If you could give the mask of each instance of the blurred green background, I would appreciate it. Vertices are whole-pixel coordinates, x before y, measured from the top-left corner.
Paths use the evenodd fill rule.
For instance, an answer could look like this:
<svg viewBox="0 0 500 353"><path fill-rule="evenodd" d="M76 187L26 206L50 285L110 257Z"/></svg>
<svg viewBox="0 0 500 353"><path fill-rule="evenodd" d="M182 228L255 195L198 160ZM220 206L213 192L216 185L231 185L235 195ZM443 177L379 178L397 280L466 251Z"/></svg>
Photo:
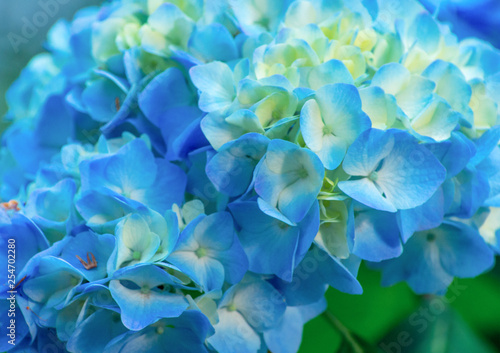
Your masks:
<svg viewBox="0 0 500 353"><path fill-rule="evenodd" d="M474 279L457 280L444 298L417 296L403 283L387 288L380 287L380 274L362 266L359 276L365 294L358 296L343 294L332 288L327 292L328 312L306 324L300 353L370 353L374 352L391 353L485 353L500 352L500 265L489 273ZM37 34L26 43L21 44L17 53L9 40L9 33L20 34L25 19L31 20L35 14L43 9L37 0L19 0L13 1L3 0L0 4L1 19L0 24L0 116L4 115L7 109L4 95L7 89L33 55L42 51L44 39L51 25L58 19L63 17L70 19L77 9L88 5L99 4L101 0L83 0L71 1L60 7L54 16L50 16L47 25L38 28Z"/></svg>
<svg viewBox="0 0 500 353"><path fill-rule="evenodd" d="M500 352L500 266L498 265L490 272L473 279L456 279L444 297L426 296L416 296L404 282L391 287L380 287L381 277L379 273L362 266L358 278L364 289L364 294L357 296L345 294L331 288L327 291L328 312L306 324L300 353L436 353L489 353Z"/></svg>

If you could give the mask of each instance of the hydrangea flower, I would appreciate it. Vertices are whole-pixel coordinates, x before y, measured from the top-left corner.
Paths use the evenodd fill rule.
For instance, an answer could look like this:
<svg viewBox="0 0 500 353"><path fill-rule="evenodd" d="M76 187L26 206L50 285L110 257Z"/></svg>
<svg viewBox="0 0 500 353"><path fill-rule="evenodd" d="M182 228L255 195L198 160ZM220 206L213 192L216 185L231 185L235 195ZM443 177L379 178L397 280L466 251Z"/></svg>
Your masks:
<svg viewBox="0 0 500 353"><path fill-rule="evenodd" d="M374 209L385 211L394 212L399 209L410 209L421 205L430 198L445 179L446 170L432 154L424 147L419 146L418 141L407 133L399 130L389 130L385 132L379 130L371 129L362 134L349 149L343 164L344 170L349 174L358 178L339 182L339 188L354 199Z"/></svg>
<svg viewBox="0 0 500 353"><path fill-rule="evenodd" d="M318 154L325 168L333 170L338 167L342 161L349 146L354 142L361 132L371 127L370 121L368 117L361 109L361 100L357 90L354 85L337 84L332 85L325 85L318 89L315 94L315 98L310 100L305 103L301 111L301 130L304 140L309 148Z"/></svg>

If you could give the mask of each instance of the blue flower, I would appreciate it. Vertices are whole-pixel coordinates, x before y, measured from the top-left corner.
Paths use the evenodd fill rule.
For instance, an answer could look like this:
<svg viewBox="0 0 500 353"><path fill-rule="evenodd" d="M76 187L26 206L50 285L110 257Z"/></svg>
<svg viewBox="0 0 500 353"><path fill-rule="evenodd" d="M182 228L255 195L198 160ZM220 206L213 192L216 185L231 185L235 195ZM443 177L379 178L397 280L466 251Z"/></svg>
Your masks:
<svg viewBox="0 0 500 353"><path fill-rule="evenodd" d="M255 190L259 196L259 205L264 212L291 225L301 221L314 203L321 188L324 175L324 168L318 157L312 152L287 141L279 140L273 140L269 143L267 152L257 169L255 177Z"/></svg>
<svg viewBox="0 0 500 353"><path fill-rule="evenodd" d="M264 136L254 133L249 133L232 142L228 142L220 148L218 152L208 163L206 167L206 173L208 177L219 191L229 196L237 196L243 194L249 186L252 180L255 167L266 152L270 140Z"/></svg>
<svg viewBox="0 0 500 353"><path fill-rule="evenodd" d="M94 120L105 123L111 121L119 108L115 102L124 102L129 89L130 88L125 85L117 78L112 74L107 73L91 81L87 82L86 87L82 90L79 103L86 113L91 116Z"/></svg>
<svg viewBox="0 0 500 353"><path fill-rule="evenodd" d="M286 309L286 304L281 296L269 283L257 278L251 278L233 286L227 290L219 305L218 316L219 314L219 322L214 326L215 330L215 334L208 338L208 342L220 353L228 353L237 351L247 353L256 353L261 347L261 340L259 333L276 326L282 318Z"/></svg>
<svg viewBox="0 0 500 353"><path fill-rule="evenodd" d="M189 52L195 57L204 62L220 61L225 62L235 60L239 58L239 51L235 40L227 28L217 22L209 25L196 27L189 39L188 46Z"/></svg>
<svg viewBox="0 0 500 353"><path fill-rule="evenodd" d="M75 206L81 216L85 221L86 226L99 233L114 233L116 225L127 215L137 211L144 213L154 212L141 204L128 199L119 194L105 189L106 190L96 191L91 190L84 192L76 202Z"/></svg>
<svg viewBox="0 0 500 353"><path fill-rule="evenodd" d="M368 117L361 109L361 100L358 92L354 85L335 84L322 86L316 93L314 98L305 103L301 111L301 117L300 122L302 135L308 147L318 155L326 169L335 169L340 165L348 148L358 136L362 132L372 126Z"/></svg>
<svg viewBox="0 0 500 353"><path fill-rule="evenodd" d="M377 71L372 80L371 85L381 87L386 94L390 94L395 96L397 104L408 117L411 120L417 116L431 101L433 97L432 94L436 86L436 84L430 80L419 75L412 75L409 70L402 65L397 63L391 63L383 66Z"/></svg>
<svg viewBox="0 0 500 353"><path fill-rule="evenodd" d="M391 285L402 280L406 281L416 293L432 293L443 294L451 283L454 277L464 278L469 277L475 277L493 266L494 262L493 252L475 229L461 223L449 221L445 221L440 227L414 234L405 246L404 251L400 257L380 263L376 267L381 268L383 273L382 284Z"/></svg>
<svg viewBox="0 0 500 353"><path fill-rule="evenodd" d="M77 188L75 182L71 179L63 179L51 188L40 188L33 191L30 196L26 205L25 213L42 229L43 229L52 241L61 239L67 233L67 228L71 229L71 222L70 218L73 211L73 199Z"/></svg>
<svg viewBox="0 0 500 353"><path fill-rule="evenodd" d="M483 210L483 212L478 212L478 216L473 220L473 224L477 227L480 234L484 239L494 250L498 255L500 252L500 216L500 208L496 207L491 207L487 210Z"/></svg>
<svg viewBox="0 0 500 353"><path fill-rule="evenodd" d="M239 282L248 268L248 260L236 235L231 215L225 211L207 216L201 215L191 221L181 234L173 253L168 256L167 260L189 276L206 291L221 289L224 282L235 283Z"/></svg>
<svg viewBox="0 0 500 353"><path fill-rule="evenodd" d="M179 282L164 270L154 265L140 265L142 266L130 267L116 272L109 284L111 294L121 309L121 318L124 326L131 330L137 331L164 318L178 317L187 309L189 305L182 293L177 293L175 289L180 288Z"/></svg>
<svg viewBox="0 0 500 353"><path fill-rule="evenodd" d="M2 235L0 238L0 244L6 249L8 249L9 239L13 239L17 244L22 244L22 246L17 247L16 258L17 277L31 258L38 253L48 248L49 244L42 231L27 217L19 213L14 213L10 216L0 207L0 231ZM8 267L5 266L0 273L3 277L2 281L5 287L1 289L2 292L7 289L7 283L8 275ZM3 262L8 263L8 252L5 250L4 254L0 255ZM23 278L21 276L19 280Z"/></svg>
<svg viewBox="0 0 500 353"><path fill-rule="evenodd" d="M116 227L116 245L111 255L107 264L107 271L110 273L119 268L136 264L160 261L166 258L172 251L176 245L179 233L176 215L172 211L168 211L165 218L154 212L140 214L134 213L124 218Z"/></svg>
<svg viewBox="0 0 500 353"><path fill-rule="evenodd" d="M90 231L86 231L78 234L70 238L65 244L61 252L60 258L66 261L82 273L85 278L90 282L102 279L107 277L107 262L115 246L115 238L109 234L97 234Z"/></svg>
<svg viewBox="0 0 500 353"><path fill-rule="evenodd" d="M120 319L120 314L110 310L100 309L90 315L81 322L70 337L67 343L67 349L70 351L80 353L78 352L98 353L103 352L107 344L116 337L128 331L123 325ZM89 336L94 339L89 340Z"/></svg>
<svg viewBox="0 0 500 353"><path fill-rule="evenodd" d="M319 209L317 205L313 205L306 216L295 227L267 215L260 210L256 201L231 203L229 207L240 229L238 235L246 254L249 258L249 270L257 273L268 274L274 274L283 279L290 281L295 268L307 252L319 229Z"/></svg>
<svg viewBox="0 0 500 353"><path fill-rule="evenodd" d="M199 100L199 106L202 111L211 112L228 109L236 97L236 86L235 88L233 73L227 64L218 61L209 64L196 66L190 69L190 76L194 84L198 89L201 92Z"/></svg>
<svg viewBox="0 0 500 353"><path fill-rule="evenodd" d="M366 131L352 144L347 153L343 165L344 170L355 178L339 182L339 188L354 199L370 207L384 211L395 212L399 209L408 209L421 205L429 199L446 178L446 170L432 154L424 147L419 145L416 139L407 133L399 130L389 130L385 132L374 129Z"/></svg>
<svg viewBox="0 0 500 353"><path fill-rule="evenodd" d="M159 212L164 212L171 207L173 203L182 204L186 182L186 176L180 168L162 159L155 159L152 153L142 139L137 139L122 147L116 154L110 155L98 156L90 160L83 161L80 165L82 180L82 191L93 190L99 191L104 188L109 189L133 200L138 201Z"/></svg>
<svg viewBox="0 0 500 353"><path fill-rule="evenodd" d="M69 301L75 293L78 287L82 282L84 278L83 274L69 263L61 259L52 256L48 256L40 259L39 263L33 271L27 275L28 277L22 285L22 291L26 296L28 301L44 309L60 309L67 305ZM45 316L41 312L38 319Z"/></svg>
<svg viewBox="0 0 500 353"><path fill-rule="evenodd" d="M326 300L322 299L315 303L302 306L287 306L281 322L275 326L275 327L264 332L264 339L268 349L276 353L294 353L298 351L301 343L304 324L326 310L327 305Z"/></svg>
<svg viewBox="0 0 500 353"><path fill-rule="evenodd" d="M194 310L185 311L181 316L174 318L162 319L138 332L129 331L121 335L110 341L103 351L115 353L138 349L153 352L160 352L168 348L178 352L195 353L209 353L204 344L206 337L211 334L213 330L207 318L198 311Z"/></svg>
<svg viewBox="0 0 500 353"><path fill-rule="evenodd" d="M354 223L354 231L350 233L348 239L351 253L365 260L372 261L380 261L397 257L403 252L402 239L402 235L398 227L397 214L391 212L381 211L367 207L354 205L353 207L350 221Z"/></svg>
<svg viewBox="0 0 500 353"><path fill-rule="evenodd" d="M179 140L180 135L186 130L191 123L201 116L201 112L197 107L194 93L193 93L181 71L176 68L169 68L154 78L141 92L138 96L138 102L139 106L149 121L159 128L166 143L167 151L165 158L169 160L178 159L179 157L174 150L175 143ZM159 100L164 103L158 104Z"/></svg>

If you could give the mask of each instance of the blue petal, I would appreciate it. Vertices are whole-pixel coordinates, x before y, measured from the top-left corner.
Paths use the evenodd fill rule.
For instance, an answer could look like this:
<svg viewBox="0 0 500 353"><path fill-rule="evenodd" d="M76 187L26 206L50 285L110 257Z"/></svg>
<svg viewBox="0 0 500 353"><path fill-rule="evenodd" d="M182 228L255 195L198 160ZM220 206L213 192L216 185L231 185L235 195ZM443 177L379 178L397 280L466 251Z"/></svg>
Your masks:
<svg viewBox="0 0 500 353"><path fill-rule="evenodd" d="M201 92L199 103L200 109L206 112L212 112L226 108L231 105L236 95L236 89L233 80L233 74L230 68L226 64L219 62L214 62L204 65L196 66L190 69L190 76L194 84Z"/></svg>
<svg viewBox="0 0 500 353"><path fill-rule="evenodd" d="M127 330L119 320L119 314L109 310L101 309L88 317L77 327L75 331L69 339L67 345L67 349L76 353L102 353L108 342L117 336L126 332Z"/></svg>
<svg viewBox="0 0 500 353"><path fill-rule="evenodd" d="M307 213L316 199L317 194L319 193L324 175L324 168L317 156L309 150L301 148L294 144L283 140L272 140L269 144L265 159L256 173L255 182L255 189L258 195L270 205L279 209L282 214L293 222L300 222Z"/></svg>
<svg viewBox="0 0 500 353"><path fill-rule="evenodd" d="M8 239L14 239L18 243L23 245L16 249L16 260L17 276L20 276L22 270L31 258L38 253L48 248L49 244L44 235L36 225L24 215L19 213L14 213L11 218L4 219L0 216L0 230L2 237L0 237L0 245L7 249L8 243ZM8 272L7 273L8 267L6 266L0 270L0 275L4 276L1 283L7 286ZM0 257L1 261L8 264L8 254L6 250ZM0 211L0 215L3 216L2 211Z"/></svg>
<svg viewBox="0 0 500 353"><path fill-rule="evenodd" d="M155 77L138 96L138 100L139 106L149 120L157 126L160 126L163 120L168 118L174 108L189 106L194 97L187 84L182 72L176 68L170 68ZM177 123L184 123L184 120L178 120ZM160 100L163 104L157 104Z"/></svg>
<svg viewBox="0 0 500 353"><path fill-rule="evenodd" d="M342 264L336 257L330 255L319 247L315 247L308 254L310 263L315 263L311 259L315 259L319 267L319 272L324 281L333 287L343 292L351 294L361 294L363 291L361 286L355 276L351 273L347 267ZM306 262L303 266L309 266ZM307 258L303 260L306 261Z"/></svg>
<svg viewBox="0 0 500 353"><path fill-rule="evenodd" d="M299 238L300 231L299 227L292 227L282 222L263 213L259 208L256 202L241 202L231 204L230 208L240 228L239 235L242 245L249 259L249 268L252 272L267 274L275 274L281 278L290 281L295 267L295 259Z"/></svg>
<svg viewBox="0 0 500 353"><path fill-rule="evenodd" d="M184 199L184 194L187 183L187 177L183 170L179 167L162 159L156 159L157 172L155 181L152 184L152 186L144 190L138 190L134 192L132 198L144 204L158 212L163 213L170 209L173 204L181 205Z"/></svg>
<svg viewBox="0 0 500 353"><path fill-rule="evenodd" d="M355 86L346 84L339 83L321 87L316 93L314 100L306 102L301 112L301 130L306 143L320 158L327 169L335 169L342 161L348 146L353 143L360 133L372 126L369 117L361 110L361 100L358 92Z"/></svg>
<svg viewBox="0 0 500 353"><path fill-rule="evenodd" d="M273 327L280 321L286 308L283 298L271 284L259 279L254 279L247 282L240 283L227 290L220 304L220 307L227 307L234 308L241 313L248 323L256 330L260 332ZM255 303L265 303L262 305L255 305Z"/></svg>
<svg viewBox="0 0 500 353"><path fill-rule="evenodd" d="M424 147L419 145L417 140L405 132L398 130L389 130L383 133L371 134L369 129L361 135L348 151L346 155L346 166L355 165L354 172L358 173L362 171L365 176L367 167L373 167L375 161L379 158L376 154L387 155L380 161L378 166L370 171L367 178L339 182L339 188L358 201L379 209L393 212L397 209L408 209L421 205L430 198L445 179L446 171L432 153ZM351 162L351 158L372 161L364 166L358 166L359 163ZM379 143L383 145L373 150L369 149L372 145ZM385 138L386 134L390 138ZM388 147L392 147L388 152ZM376 189L380 190L377 194Z"/></svg>
<svg viewBox="0 0 500 353"><path fill-rule="evenodd" d="M196 26L189 39L188 48L192 54L206 62L219 61L227 62L238 58L238 50L232 35L225 27L217 23L206 26Z"/></svg>
<svg viewBox="0 0 500 353"><path fill-rule="evenodd" d="M351 252L363 259L370 261L380 261L399 256L403 250L395 214L393 213L370 210L362 211L355 217L355 232L354 245Z"/></svg>
<svg viewBox="0 0 500 353"><path fill-rule="evenodd" d="M76 287L82 282L83 276L81 272L76 269L67 262L61 259L51 256L47 256L40 260L38 268L38 274L32 278L28 278L22 287L24 292L31 301L44 304L48 307L57 307L66 305L67 301L74 292Z"/></svg>
<svg viewBox="0 0 500 353"><path fill-rule="evenodd" d="M475 140L477 151L473 158L469 161L469 166L475 166L488 157L495 147L497 147L500 140L500 126L496 126L486 131L476 142Z"/></svg>
<svg viewBox="0 0 500 353"><path fill-rule="evenodd" d="M472 156L474 156L476 149L473 143L462 134L457 132L453 132L449 141L445 141L440 143L431 143L425 145L439 160L447 170L447 178L451 178L457 175L462 170L463 170L470 160Z"/></svg>
<svg viewBox="0 0 500 353"><path fill-rule="evenodd" d="M500 148L495 148L491 153L489 157L484 160L479 164L477 168L481 171L487 176L490 188L490 192L488 198L485 202L485 206L496 207L500 207Z"/></svg>
<svg viewBox="0 0 500 353"><path fill-rule="evenodd" d="M350 73L345 66L342 61L333 59L311 69L308 76L308 82L310 89L317 90L324 86L328 84L342 83L354 85L354 81Z"/></svg>
<svg viewBox="0 0 500 353"><path fill-rule="evenodd" d="M396 63L389 63L381 67L375 74L372 80L372 85L381 87L387 94L391 94L395 96L399 106L408 117L412 119L422 111L432 99L432 95L435 88L435 83L428 79L417 75L412 76L408 70L402 64Z"/></svg>
<svg viewBox="0 0 500 353"><path fill-rule="evenodd" d="M253 176L254 168L265 153L270 140L264 136L254 133L249 133L241 137L236 141L225 144L209 162L206 167L206 174L219 191L231 196L238 196L245 192L248 187Z"/></svg>
<svg viewBox="0 0 500 353"><path fill-rule="evenodd" d="M295 353L298 351L302 338L302 334L304 322L303 322L299 307L287 307L282 320L278 326L270 330L264 332L264 338L267 345L270 350L275 353Z"/></svg>
<svg viewBox="0 0 500 353"><path fill-rule="evenodd" d="M444 269L453 276L462 277L475 277L492 267L495 261L493 252L476 230L464 224L455 222L445 222L436 232L436 242L439 247L440 262Z"/></svg>
<svg viewBox="0 0 500 353"><path fill-rule="evenodd" d="M121 102L123 102L127 94L121 90L118 86L106 78L98 78L97 80L91 81L83 91L82 94L82 102L88 113L94 120L101 122L110 122L118 110L115 105L115 100L117 99Z"/></svg>
<svg viewBox="0 0 500 353"><path fill-rule="evenodd" d="M469 106L469 104L472 94L472 90L470 86L466 81L464 76L458 67L451 63L440 60L436 60L423 71L422 75L436 82L436 93L447 101L453 109L462 114L465 125L471 125L473 112Z"/></svg>
<svg viewBox="0 0 500 353"><path fill-rule="evenodd" d="M372 181L367 178L360 179L357 179L339 182L339 188L345 193L357 201L377 210L391 212L396 212L397 208L388 200L382 195L376 185Z"/></svg>
<svg viewBox="0 0 500 353"><path fill-rule="evenodd" d="M247 353L257 353L257 352L261 346L261 340L259 336L245 320L243 316L238 312L225 309L218 310L219 322L214 326L215 330L215 334L206 340L220 353L232 353L236 352Z"/></svg>
<svg viewBox="0 0 500 353"><path fill-rule="evenodd" d="M60 256L78 270L81 271L85 278L90 282L104 278L107 276L106 267L107 261L113 250L115 244L115 240L114 236L107 234L100 235L89 231L80 233L74 237L65 245ZM77 259L77 255L85 261L88 262L87 258L88 254L94 255L98 267L88 270L86 270L81 262Z"/></svg>
<svg viewBox="0 0 500 353"><path fill-rule="evenodd" d="M157 168L153 155L142 139L136 139L122 147L116 155L83 162L79 165L82 176L82 189L85 190L101 187L107 187L115 191L122 192L130 192L136 189L147 188L152 184L156 175ZM144 173L145 169L149 173Z"/></svg>
<svg viewBox="0 0 500 353"><path fill-rule="evenodd" d="M436 192L429 200L422 205L411 209L401 210L398 213L398 224L401 231L401 235L403 242L406 242L413 233L438 227L443 220L445 210L443 189L439 188Z"/></svg>
<svg viewBox="0 0 500 353"><path fill-rule="evenodd" d="M140 330L162 318L179 317L189 305L187 301L182 295L176 294L172 294L167 291L158 291L153 288L162 285L168 286L173 284L171 277L163 270L155 266L147 265L115 272L114 278L109 285L111 294L121 308L122 321L125 327L131 330ZM121 283L126 280L134 282L139 288L137 289L130 289Z"/></svg>
<svg viewBox="0 0 500 353"><path fill-rule="evenodd" d="M452 203L447 212L447 216L454 216L462 218L471 218L483 204L489 196L490 189L487 177L485 173L481 171L477 171L466 168L455 177L452 181L455 187Z"/></svg>
<svg viewBox="0 0 500 353"><path fill-rule="evenodd" d="M107 345L103 351L111 353L130 352L146 351L151 352L160 352L166 349L177 352L194 353L206 353L208 352L204 344L206 338L214 332L207 318L200 312L196 310L185 311L179 318L163 319L148 327L138 332L130 331L119 336L114 339Z"/></svg>
<svg viewBox="0 0 500 353"><path fill-rule="evenodd" d="M72 114L71 109L68 108L63 96L58 96L54 95L47 98L47 99L40 109L36 119L36 125L35 136L42 146L49 147L60 147L68 142L68 139L74 136L75 123Z"/></svg>
<svg viewBox="0 0 500 353"><path fill-rule="evenodd" d="M410 46L416 43L416 45L420 47L430 54L437 50L440 43L441 35L438 25L435 20L431 15L426 13L422 13L417 16L414 21L410 26L408 30L408 40Z"/></svg>
<svg viewBox="0 0 500 353"><path fill-rule="evenodd" d="M444 294L446 290L453 280L453 276L444 271L439 262L434 259L431 250L427 247L426 242L425 234L415 233L406 244L403 254L399 257L395 259L382 262L378 264L372 264L371 267L382 269L382 285L387 286L393 285L401 281L407 281L410 287L418 294L436 293L440 294Z"/></svg>

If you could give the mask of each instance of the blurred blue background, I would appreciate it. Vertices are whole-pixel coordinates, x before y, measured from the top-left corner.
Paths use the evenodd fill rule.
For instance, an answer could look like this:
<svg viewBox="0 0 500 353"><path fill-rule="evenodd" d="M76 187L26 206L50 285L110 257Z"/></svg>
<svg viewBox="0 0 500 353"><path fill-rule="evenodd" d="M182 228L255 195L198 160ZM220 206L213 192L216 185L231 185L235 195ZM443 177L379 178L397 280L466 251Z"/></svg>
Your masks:
<svg viewBox="0 0 500 353"><path fill-rule="evenodd" d="M22 69L35 54L43 51L43 43L48 31L54 22L61 18L71 19L74 13L79 9L86 6L100 4L103 0L58 0L15 0L2 0L0 3L0 117L4 115L6 111L5 93L7 89L19 74ZM28 28L27 22L33 24L35 30L33 32L34 36L23 42L18 39L23 36L23 27Z"/></svg>

